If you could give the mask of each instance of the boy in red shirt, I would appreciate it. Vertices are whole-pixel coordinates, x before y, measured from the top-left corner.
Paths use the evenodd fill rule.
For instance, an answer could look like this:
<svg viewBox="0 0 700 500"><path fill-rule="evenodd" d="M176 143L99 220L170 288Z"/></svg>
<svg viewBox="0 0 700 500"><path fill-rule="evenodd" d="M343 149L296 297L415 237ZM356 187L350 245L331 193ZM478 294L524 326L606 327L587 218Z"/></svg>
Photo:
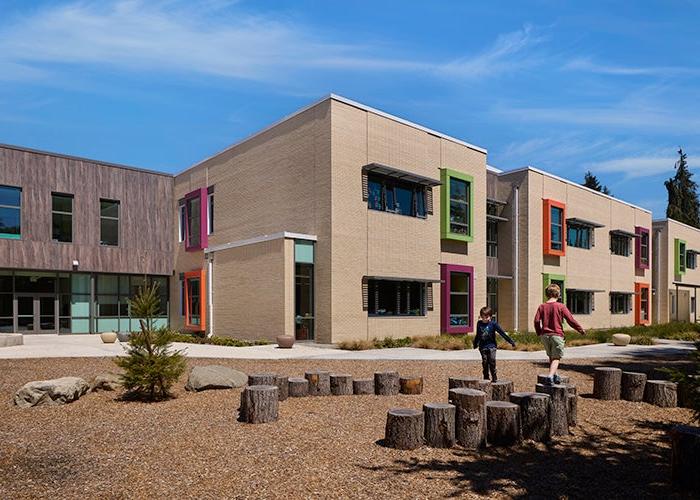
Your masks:
<svg viewBox="0 0 700 500"><path fill-rule="evenodd" d="M551 284L544 290L548 301L538 307L534 320L535 330L541 338L550 361L550 367L548 377L548 382L558 384L561 380L557 373L560 360L563 356L565 343L563 328L564 319L570 326L583 335L585 331L575 319L566 306L558 301L561 291L559 285Z"/></svg>

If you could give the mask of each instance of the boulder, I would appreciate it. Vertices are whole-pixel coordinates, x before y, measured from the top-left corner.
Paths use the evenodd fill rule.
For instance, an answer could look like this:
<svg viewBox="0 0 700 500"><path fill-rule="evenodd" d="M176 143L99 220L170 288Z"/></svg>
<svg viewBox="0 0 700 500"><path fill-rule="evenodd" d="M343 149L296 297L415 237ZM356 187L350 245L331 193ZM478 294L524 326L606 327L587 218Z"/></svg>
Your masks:
<svg viewBox="0 0 700 500"><path fill-rule="evenodd" d="M86 381L77 377L64 377L56 379L30 382L19 389L15 395L14 400L15 405L22 407L29 407L45 405L50 406L60 405L72 402L78 399L83 395L88 392L90 388Z"/></svg>
<svg viewBox="0 0 700 500"><path fill-rule="evenodd" d="M628 346L631 340L631 336L627 334L613 334L612 337L612 341L615 346Z"/></svg>
<svg viewBox="0 0 700 500"><path fill-rule="evenodd" d="M194 366L189 374L188 381L185 388L190 391L199 391L213 389L226 389L242 387L248 382L248 376L244 373L225 366L218 365Z"/></svg>
<svg viewBox="0 0 700 500"><path fill-rule="evenodd" d="M121 377L119 374L108 372L102 373L95 376L90 385L90 392L105 391L115 391L121 387Z"/></svg>

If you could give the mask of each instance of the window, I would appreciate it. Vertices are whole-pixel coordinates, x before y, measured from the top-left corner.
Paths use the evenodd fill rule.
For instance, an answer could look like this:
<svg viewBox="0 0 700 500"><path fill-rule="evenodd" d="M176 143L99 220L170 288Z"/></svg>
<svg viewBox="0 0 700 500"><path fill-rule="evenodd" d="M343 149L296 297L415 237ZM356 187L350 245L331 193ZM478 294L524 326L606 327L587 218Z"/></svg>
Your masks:
<svg viewBox="0 0 700 500"><path fill-rule="evenodd" d="M0 186L0 238L13 239L19 239L21 234L21 188L8 186Z"/></svg>
<svg viewBox="0 0 700 500"><path fill-rule="evenodd" d="M185 273L184 285L185 291L185 327L192 330L199 331L206 331L206 314L204 296L205 298L205 281L203 272L200 270Z"/></svg>
<svg viewBox="0 0 700 500"><path fill-rule="evenodd" d="M544 255L555 256L564 256L566 243L564 239L566 230L565 215L565 206L563 203L549 199L543 199L543 251Z"/></svg>
<svg viewBox="0 0 700 500"><path fill-rule="evenodd" d="M498 310L498 278L487 278L487 296L486 305L494 311L494 317Z"/></svg>
<svg viewBox="0 0 700 500"><path fill-rule="evenodd" d="M594 300L593 296L593 292L572 290L567 293L566 304L568 309L574 314L590 314L593 310L593 304Z"/></svg>
<svg viewBox="0 0 700 500"><path fill-rule="evenodd" d="M611 233L610 236L610 245L611 253L615 255L624 256L630 256L630 238L627 236Z"/></svg>
<svg viewBox="0 0 700 500"><path fill-rule="evenodd" d="M120 205L120 201L101 199L100 202L100 244L108 246L119 246L119 227Z"/></svg>
<svg viewBox="0 0 700 500"><path fill-rule="evenodd" d="M610 294L610 310L612 314L626 314L630 312L631 308L631 300L632 294L628 293L612 292Z"/></svg>
<svg viewBox="0 0 700 500"><path fill-rule="evenodd" d="M314 242L302 240L295 240L294 245L295 275L295 307L294 312L295 336L297 340L314 340L314 259L315 249Z"/></svg>
<svg viewBox="0 0 700 500"><path fill-rule="evenodd" d="M185 205L184 200L181 200L178 205L178 211L179 233L179 242L184 242L186 238L186 226L187 222L186 215L186 209Z"/></svg>
<svg viewBox="0 0 700 500"><path fill-rule="evenodd" d="M183 220L185 229L184 234L185 247L187 251L196 251L207 247L208 243L208 207L209 201L207 188L201 188L187 194L183 200L184 208L184 215Z"/></svg>
<svg viewBox="0 0 700 500"><path fill-rule="evenodd" d="M213 191L210 191L207 196L208 208L207 212L208 216L207 220L208 222L208 234L212 234L214 231L214 195Z"/></svg>
<svg viewBox="0 0 700 500"><path fill-rule="evenodd" d="M685 273L686 269L686 242L677 238L674 241L674 262L675 274L679 276Z"/></svg>
<svg viewBox="0 0 700 500"><path fill-rule="evenodd" d="M635 245L636 253L635 259L636 261L636 269L649 269L649 236L650 234L649 229L637 226L635 229L635 233L637 236Z"/></svg>
<svg viewBox="0 0 700 500"><path fill-rule="evenodd" d="M695 269L696 267L696 256L697 254L693 251L686 251L686 268L689 269Z"/></svg>
<svg viewBox="0 0 700 500"><path fill-rule="evenodd" d="M442 284L441 289L441 328L443 332L459 334L473 331L473 268L469 266L442 264L441 269Z"/></svg>
<svg viewBox="0 0 700 500"><path fill-rule="evenodd" d="M650 288L648 283L635 283L635 325L648 325L650 322L649 309L650 311Z"/></svg>
<svg viewBox="0 0 700 500"><path fill-rule="evenodd" d="M547 301L548 299L545 294L546 287L551 284L555 284L559 286L561 292L558 301L564 303L566 303L567 294L565 282L565 276L561 275L551 274L543 274L543 286L542 291L543 301Z"/></svg>
<svg viewBox="0 0 700 500"><path fill-rule="evenodd" d="M52 240L60 242L72 242L72 224L73 202L73 195L69 195L52 193Z"/></svg>
<svg viewBox="0 0 700 500"><path fill-rule="evenodd" d="M569 223L567 225L567 245L574 247L586 249L590 249L592 245L592 228L586 226L576 225Z"/></svg>
<svg viewBox="0 0 700 500"><path fill-rule="evenodd" d="M395 213L408 216L426 218L425 199L425 186L403 182L391 178L372 175L368 175L368 208L375 210Z"/></svg>
<svg viewBox="0 0 700 500"><path fill-rule="evenodd" d="M487 220L487 257L498 257L498 222L491 220Z"/></svg>
<svg viewBox="0 0 700 500"><path fill-rule="evenodd" d="M442 168L441 175L441 238L467 242L473 241L472 224L473 213L471 209L473 205L473 178L460 172Z"/></svg>
<svg viewBox="0 0 700 500"><path fill-rule="evenodd" d="M369 308L369 315L374 316L425 316L425 283L421 282L407 281L377 280L371 279L368 280Z"/></svg>
<svg viewBox="0 0 700 500"><path fill-rule="evenodd" d="M197 197L189 198L185 203L186 209L186 225L187 243L188 247L193 247L200 248L201 222L201 198Z"/></svg>

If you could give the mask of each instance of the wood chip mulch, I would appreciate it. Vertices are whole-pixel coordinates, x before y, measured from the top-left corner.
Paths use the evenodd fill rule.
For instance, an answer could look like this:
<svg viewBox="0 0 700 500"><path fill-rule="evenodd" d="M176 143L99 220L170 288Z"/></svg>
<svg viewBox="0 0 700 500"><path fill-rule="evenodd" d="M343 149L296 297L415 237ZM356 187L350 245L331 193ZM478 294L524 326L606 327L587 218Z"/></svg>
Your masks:
<svg viewBox="0 0 700 500"><path fill-rule="evenodd" d="M530 496L567 498L667 497L679 494L670 487L670 448L666 433L671 424L691 422L691 412L683 408L668 409L623 401L599 401L591 398L593 367L605 365L646 372L669 364L667 360L655 362L574 361L563 364L560 373L571 376L579 388L578 425L571 436L555 439L548 445L529 443L506 449L489 448L481 452L422 448L408 452L382 447L386 412L391 407L421 408L424 402L444 402L447 398L447 379L451 376L480 376L480 362L370 361L327 361L187 360L190 365L218 363L247 372L272 371L296 377L309 369L323 369L366 377L379 370L397 370L403 375L423 375L425 382L422 396L359 396L292 398L280 404L280 420L271 424L252 425L236 422L240 390L207 391L195 394L184 391L185 376L177 387L175 399L155 404L124 402L114 393L92 393L67 406L20 409L10 403L15 391L27 381L74 375L88 380L97 373L116 370L110 359L81 359L0 360L0 499L33 498L365 498L518 497ZM499 378L514 380L516 391L533 390L537 373L544 372L544 364L499 360Z"/></svg>

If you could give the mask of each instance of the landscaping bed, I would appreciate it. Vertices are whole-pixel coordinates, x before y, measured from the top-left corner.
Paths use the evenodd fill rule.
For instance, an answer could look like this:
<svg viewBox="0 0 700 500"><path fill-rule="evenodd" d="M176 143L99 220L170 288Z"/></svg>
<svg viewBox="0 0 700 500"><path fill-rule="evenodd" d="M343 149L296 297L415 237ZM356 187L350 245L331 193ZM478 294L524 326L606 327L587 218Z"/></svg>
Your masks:
<svg viewBox="0 0 700 500"><path fill-rule="evenodd" d="M73 375L86 378L115 368L111 359L68 359L0 360L0 441L0 498L72 497L225 497L296 498L300 497L407 498L458 495L467 496L670 497L670 447L666 432L670 424L690 422L691 411L680 408L659 408L643 403L591 400L593 367L606 364L645 373L672 364L667 360L636 362L577 361L564 363L562 374L569 375L579 388L578 422L573 435L555 439L551 445L529 444L507 449L490 448L481 452L424 448L406 452L382 447L376 442L383 438L387 410L392 407L420 408L424 402L446 402L448 376L479 376L482 367L476 362L215 360L219 363L246 372L270 371L292 376L310 369L324 369L366 377L379 370L392 369L406 375L424 376L424 394L415 396L343 396L292 398L281 403L278 422L252 426L235 421L240 389L191 393L184 391L185 374L175 388L176 398L158 403L123 402L113 393L94 393L66 406L21 409L10 405L14 391L27 381ZM515 380L515 390L533 390L536 375L545 369L542 363L499 361L500 378ZM211 359L187 359L188 366L211 364Z"/></svg>

